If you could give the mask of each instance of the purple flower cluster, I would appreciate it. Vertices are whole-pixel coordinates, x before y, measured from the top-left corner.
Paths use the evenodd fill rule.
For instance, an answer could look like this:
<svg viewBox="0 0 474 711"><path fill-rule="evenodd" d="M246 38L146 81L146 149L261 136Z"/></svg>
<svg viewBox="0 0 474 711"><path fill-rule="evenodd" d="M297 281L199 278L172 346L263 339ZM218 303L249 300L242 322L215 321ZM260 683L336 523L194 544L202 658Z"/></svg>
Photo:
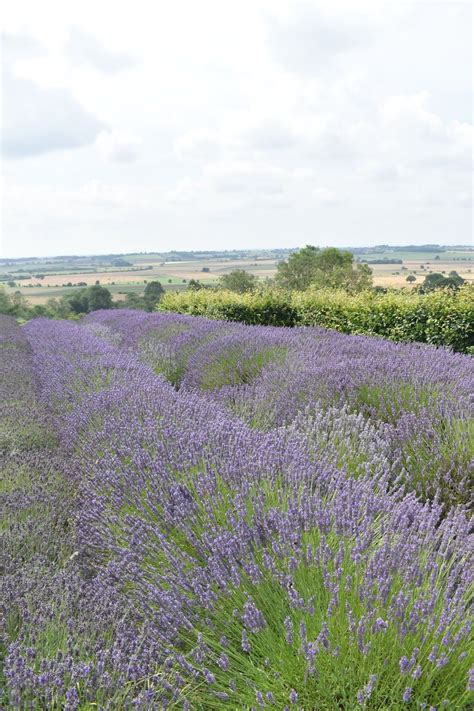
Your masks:
<svg viewBox="0 0 474 711"><path fill-rule="evenodd" d="M470 455L466 439L473 374L471 359L445 351L308 329L250 327L175 315L119 311L90 314L80 325L37 319L20 329L12 322L0 323L3 339L25 355L8 363L10 400L18 400L30 426L38 426L44 413L47 431L34 461L25 459L34 486L6 494L12 512L7 583L6 680L5 705L15 708L85 708L94 702L101 708L373 708L398 709L414 703L437 707L446 696L454 709L468 702L469 589L473 582L469 518L458 502L467 503ZM17 528L23 516L35 545L21 573ZM17 455L10 443L5 471Z"/></svg>
<svg viewBox="0 0 474 711"><path fill-rule="evenodd" d="M474 366L472 358L429 346L397 344L381 339L346 335L318 328L280 328L254 327L175 314L147 314L136 311L100 311L86 317L88 328L108 330L111 338L119 336L123 348L164 375L174 386L187 391L198 391L254 427L263 430L285 427L300 432L315 457L345 469L352 476L384 474L425 500L438 496L448 505L469 503L474 474L474 450L473 446Z"/></svg>

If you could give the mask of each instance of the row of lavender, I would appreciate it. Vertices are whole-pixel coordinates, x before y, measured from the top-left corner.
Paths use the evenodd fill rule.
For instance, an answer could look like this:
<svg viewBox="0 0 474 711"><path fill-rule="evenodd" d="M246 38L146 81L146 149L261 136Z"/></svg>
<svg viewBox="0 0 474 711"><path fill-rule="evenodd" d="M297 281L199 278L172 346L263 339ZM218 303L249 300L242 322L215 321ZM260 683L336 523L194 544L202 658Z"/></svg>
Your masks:
<svg viewBox="0 0 474 711"><path fill-rule="evenodd" d="M474 363L472 358L427 346L399 344L380 339L345 335L319 328L283 328L253 327L174 314L147 314L135 311L117 313L103 311L87 316L88 327L107 334L124 351L132 353L181 391L200 393L253 427L265 431L283 427L299 433L306 449L321 461L331 463L355 476L367 472L374 476L389 475L392 482L404 483L406 491L414 491L424 500L439 496L448 506L468 502L473 483L474 435L472 412L474 401Z"/></svg>
<svg viewBox="0 0 474 711"><path fill-rule="evenodd" d="M17 633L9 645L6 667L8 703L14 708L140 708L244 709L259 708L467 708L469 703L468 612L470 573L468 519L456 502L465 498L467 454L464 433L472 375L470 360L441 351L394 346L384 351L384 342L332 335L317 329L294 331L250 328L167 315L97 313L82 325L38 320L25 326L42 402L60 439L61 481L68 481L68 491L50 481L48 491L55 490L57 515L67 511L69 555L53 555L54 573L28 586L36 600L22 606ZM399 459L422 444L435 481L420 483ZM452 469L444 467L443 445L458 453ZM447 481L450 486L444 502L430 500ZM406 452L395 454L392 447L406 435ZM426 504L412 493L419 487Z"/></svg>

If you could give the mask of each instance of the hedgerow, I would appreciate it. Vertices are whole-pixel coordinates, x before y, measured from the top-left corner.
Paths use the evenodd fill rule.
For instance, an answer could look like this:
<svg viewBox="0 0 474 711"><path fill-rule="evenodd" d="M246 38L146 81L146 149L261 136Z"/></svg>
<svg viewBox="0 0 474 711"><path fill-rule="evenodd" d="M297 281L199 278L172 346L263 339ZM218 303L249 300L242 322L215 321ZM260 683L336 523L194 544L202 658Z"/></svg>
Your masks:
<svg viewBox="0 0 474 711"><path fill-rule="evenodd" d="M299 325L309 326L318 325L349 334L376 335L400 342L419 342L448 347L457 352L474 352L474 288L469 285L457 290L439 290L424 294L405 291L396 291L385 293L365 292L352 295L340 290L312 290L290 293L275 289L263 288L252 293L240 294L224 290L205 290L176 293L168 292L158 305L159 310L241 322L252 325L294 326Z"/></svg>

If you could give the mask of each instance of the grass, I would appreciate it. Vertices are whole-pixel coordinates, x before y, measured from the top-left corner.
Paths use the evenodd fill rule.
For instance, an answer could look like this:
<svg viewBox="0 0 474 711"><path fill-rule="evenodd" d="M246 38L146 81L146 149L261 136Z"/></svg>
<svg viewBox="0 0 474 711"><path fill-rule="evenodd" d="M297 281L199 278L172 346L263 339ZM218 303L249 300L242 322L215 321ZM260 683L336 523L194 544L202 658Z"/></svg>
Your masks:
<svg viewBox="0 0 474 711"><path fill-rule="evenodd" d="M244 347L234 346L221 353L202 370L199 385L202 390L211 390L227 386L243 385L252 383L268 363L282 363L287 353L287 349L283 347L264 347L249 354Z"/></svg>

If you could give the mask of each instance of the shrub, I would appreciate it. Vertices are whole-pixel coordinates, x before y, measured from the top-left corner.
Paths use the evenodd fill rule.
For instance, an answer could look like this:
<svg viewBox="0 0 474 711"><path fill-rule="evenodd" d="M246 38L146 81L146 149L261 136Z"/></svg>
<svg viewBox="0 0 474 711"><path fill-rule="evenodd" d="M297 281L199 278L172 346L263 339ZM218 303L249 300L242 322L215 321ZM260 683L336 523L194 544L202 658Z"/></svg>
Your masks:
<svg viewBox="0 0 474 711"><path fill-rule="evenodd" d="M433 291L425 294L405 291L390 291L386 293L370 291L349 295L346 291L327 289L312 289L302 292L288 293L274 288L262 287L250 294L238 294L224 290L217 291L205 290L166 294L159 305L159 310L242 322L253 325L273 325L278 326L317 325L352 334L377 335L399 342L419 342L448 347L458 352L471 352L474 344L474 288L468 284L458 290L446 289Z"/></svg>

